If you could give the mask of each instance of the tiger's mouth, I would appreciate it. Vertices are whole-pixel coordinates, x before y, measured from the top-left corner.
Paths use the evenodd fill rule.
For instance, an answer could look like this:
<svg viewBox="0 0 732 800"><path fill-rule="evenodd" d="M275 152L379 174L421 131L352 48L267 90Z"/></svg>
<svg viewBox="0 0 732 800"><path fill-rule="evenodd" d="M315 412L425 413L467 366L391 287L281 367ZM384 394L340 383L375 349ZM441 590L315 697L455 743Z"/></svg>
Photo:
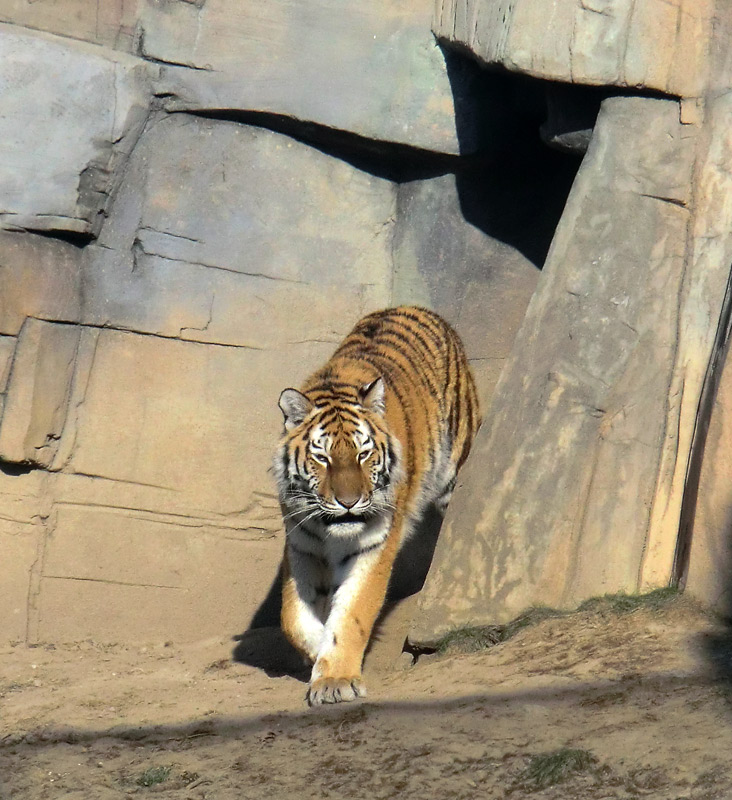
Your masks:
<svg viewBox="0 0 732 800"><path fill-rule="evenodd" d="M321 515L322 521L326 524L339 524L364 522L366 521L367 515L363 513L358 513L346 512L342 514L335 514L326 512Z"/></svg>

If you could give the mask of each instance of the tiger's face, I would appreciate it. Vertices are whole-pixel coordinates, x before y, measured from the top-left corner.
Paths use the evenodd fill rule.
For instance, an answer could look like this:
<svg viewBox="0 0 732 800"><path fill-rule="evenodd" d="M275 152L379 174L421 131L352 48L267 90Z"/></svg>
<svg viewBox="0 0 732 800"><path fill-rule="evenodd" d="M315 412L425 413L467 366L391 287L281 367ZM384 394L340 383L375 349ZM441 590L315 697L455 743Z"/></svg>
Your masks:
<svg viewBox="0 0 732 800"><path fill-rule="evenodd" d="M285 433L275 463L281 501L289 513L303 518L317 518L327 524L363 521L372 516L388 512L393 506L393 485L398 475L398 443L389 434L383 418L383 385L356 403L341 399L314 406L306 396L293 389L284 390L280 399L280 406L285 416Z"/></svg>

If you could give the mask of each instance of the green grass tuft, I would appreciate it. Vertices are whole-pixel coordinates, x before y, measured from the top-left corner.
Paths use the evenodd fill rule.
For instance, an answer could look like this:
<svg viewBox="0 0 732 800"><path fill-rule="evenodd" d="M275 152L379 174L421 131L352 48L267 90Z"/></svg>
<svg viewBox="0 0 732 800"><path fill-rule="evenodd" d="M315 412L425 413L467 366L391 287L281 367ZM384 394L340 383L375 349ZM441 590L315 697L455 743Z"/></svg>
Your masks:
<svg viewBox="0 0 732 800"><path fill-rule="evenodd" d="M565 748L548 753L532 757L527 767L519 776L519 783L528 788L539 790L558 784L578 774L586 772L594 768L597 760L589 751Z"/></svg>
<svg viewBox="0 0 732 800"><path fill-rule="evenodd" d="M668 587L654 590L646 594L630 595L622 593L612 594L590 599L584 602L579 606L578 611L588 611L595 612L607 611L619 614L630 613L641 609L658 610L666 606L680 594L679 590L675 587Z"/></svg>
<svg viewBox="0 0 732 800"><path fill-rule="evenodd" d="M436 646L436 652L442 655L448 653L468 653L477 652L492 646L500 642L500 629L495 626L486 626L482 627L468 627L452 631L440 639Z"/></svg>
<svg viewBox="0 0 732 800"><path fill-rule="evenodd" d="M570 612L543 606L538 606L532 608L525 612L515 619L502 627L502 636L501 641L505 641L513 637L521 630L549 619L563 617L567 616Z"/></svg>
<svg viewBox="0 0 732 800"><path fill-rule="evenodd" d="M532 608L512 621L504 625L466 627L449 632L436 643L435 652L441 655L452 653L473 653L483 650L510 639L523 629L548 619L566 617L579 612L627 614L642 609L659 610L665 607L680 594L677 588L670 587L655 590L646 594L630 595L621 593L592 598L584 602L574 611L565 611L541 606Z"/></svg>
<svg viewBox="0 0 732 800"><path fill-rule="evenodd" d="M167 781L173 768L169 766L159 766L157 767L151 767L144 771L136 780L137 785L144 787L150 787Z"/></svg>
<svg viewBox="0 0 732 800"><path fill-rule="evenodd" d="M521 630L550 618L565 616L570 613L546 607L534 607L507 624L498 626L477 626L458 629L447 634L436 644L436 652L442 655L448 653L468 653L477 652L499 643L504 642L516 635Z"/></svg>

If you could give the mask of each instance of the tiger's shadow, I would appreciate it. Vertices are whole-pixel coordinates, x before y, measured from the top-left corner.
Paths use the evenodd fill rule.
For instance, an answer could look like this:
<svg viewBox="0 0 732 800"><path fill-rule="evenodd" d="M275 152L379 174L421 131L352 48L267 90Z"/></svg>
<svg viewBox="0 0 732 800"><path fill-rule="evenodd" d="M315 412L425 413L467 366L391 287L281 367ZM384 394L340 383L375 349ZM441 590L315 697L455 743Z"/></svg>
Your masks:
<svg viewBox="0 0 732 800"><path fill-rule="evenodd" d="M279 626L281 606L282 571L281 564L267 593L257 609L247 630L233 637L235 642L232 657L235 662L261 669L271 677L289 676L307 682L311 668L303 662L303 658L287 640ZM429 506L413 534L402 547L396 559L387 593L387 599L375 626L371 642L378 638L379 628L402 600L420 591L426 579L433 557L443 519L443 515L433 506ZM366 651L367 656L372 644Z"/></svg>

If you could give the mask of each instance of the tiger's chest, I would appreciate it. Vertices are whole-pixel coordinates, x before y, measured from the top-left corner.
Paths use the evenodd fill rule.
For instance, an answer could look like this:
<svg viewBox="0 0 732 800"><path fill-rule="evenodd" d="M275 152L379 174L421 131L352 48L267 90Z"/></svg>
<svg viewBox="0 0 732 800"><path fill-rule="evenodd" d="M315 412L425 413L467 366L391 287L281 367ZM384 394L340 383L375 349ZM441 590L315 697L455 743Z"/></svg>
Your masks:
<svg viewBox="0 0 732 800"><path fill-rule="evenodd" d="M330 524L311 519L302 524L293 526L288 533L288 542L295 553L303 557L316 560L320 565L320 571L325 587L329 589L340 584L354 568L359 560L376 553L386 540L391 526L391 515L378 515L362 521Z"/></svg>

